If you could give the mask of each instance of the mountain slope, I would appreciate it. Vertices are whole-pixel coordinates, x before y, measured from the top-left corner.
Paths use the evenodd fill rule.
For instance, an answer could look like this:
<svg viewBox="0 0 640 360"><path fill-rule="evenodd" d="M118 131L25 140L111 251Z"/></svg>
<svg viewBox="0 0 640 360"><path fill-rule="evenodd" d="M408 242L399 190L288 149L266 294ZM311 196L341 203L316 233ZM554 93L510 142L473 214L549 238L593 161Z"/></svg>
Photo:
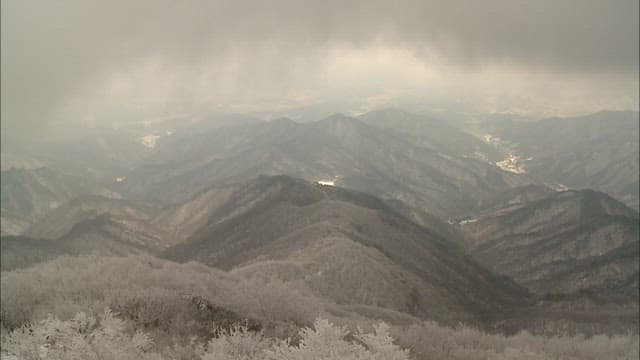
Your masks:
<svg viewBox="0 0 640 360"><path fill-rule="evenodd" d="M236 189L210 213L205 225L198 230L187 240L165 251L164 257L182 262L194 260L213 266L262 277L276 277L304 282L320 295L338 302L379 306L447 321L472 317L476 314L494 311L501 307L523 303L526 294L509 280L497 277L480 267L456 245L411 222L392 211L385 203L371 196L335 187L318 185L284 176L259 178Z"/></svg>
<svg viewBox="0 0 640 360"><path fill-rule="evenodd" d="M143 145L140 140L126 132L107 128L80 128L73 131L66 131L61 135L50 140L34 145L31 151L35 157L51 167L74 175L97 179L104 181L113 181L135 167L150 153L150 149Z"/></svg>
<svg viewBox="0 0 640 360"><path fill-rule="evenodd" d="M42 239L28 236L1 236L2 271L26 267L64 255L95 254L109 256L126 256L136 254L145 254L154 255L160 253L168 247L171 240L169 234L154 226L148 220L106 212L99 214L94 211L89 211L78 216L62 217L58 215L46 218L44 225L36 224L30 232L31 236L42 235ZM57 218L65 221L58 225L51 222ZM102 202L104 206L105 199L93 198L92 201ZM73 208L65 205L62 210ZM82 199L86 206L88 199ZM46 234L45 230L52 230Z"/></svg>
<svg viewBox="0 0 640 360"><path fill-rule="evenodd" d="M444 121L435 119L428 116L412 114L398 109L384 109L366 113L357 117L362 121L367 124L398 134L408 141L415 145L437 151L441 151L459 156L465 156L496 161L501 159L501 155L496 149L477 138L460 130Z"/></svg>
<svg viewBox="0 0 640 360"><path fill-rule="evenodd" d="M66 249L72 254L81 254L96 253L101 255L122 256L133 254L157 254L167 248L167 234L145 221L118 217L105 214L76 223L65 236L55 240L49 240Z"/></svg>
<svg viewBox="0 0 640 360"><path fill-rule="evenodd" d="M98 196L91 196L89 195L76 198L51 211L36 223L28 228L24 234L29 237L45 239L57 239L68 233L75 225L85 220L92 219L104 214L121 218L128 218L132 220L143 221L150 220L152 216L157 210L151 206L122 199L114 199Z"/></svg>
<svg viewBox="0 0 640 360"><path fill-rule="evenodd" d="M201 134L173 143L171 148L160 149L148 159L148 163L129 174L124 184L131 191L152 198L176 203L213 184L231 183L249 180L261 174L277 175L282 174L313 180L333 181L341 186L373 194L385 198L400 200L412 207L444 217L454 215L476 206L496 193L527 182L524 177L504 172L489 163L412 145L401 136L366 124L356 119L337 115L318 122L299 124L287 119L280 119L266 123L232 126Z"/></svg>
<svg viewBox="0 0 640 360"><path fill-rule="evenodd" d="M45 214L70 200L82 195L97 195L112 198L119 198L120 194L83 178L68 175L49 168L38 168L36 169L11 169L1 172L2 235L21 234L29 225L42 218Z"/></svg>
<svg viewBox="0 0 640 360"><path fill-rule="evenodd" d="M554 118L531 122L517 122L501 127L496 133L522 158L533 158L526 163L528 173L542 181L551 182L559 182L571 188L590 188L608 193L638 211L639 187L639 130L640 117L638 112L624 111L603 111L592 115L570 118Z"/></svg>
<svg viewBox="0 0 640 360"><path fill-rule="evenodd" d="M0 239L0 263L2 272L22 268L28 267L38 263L50 260L62 255L70 253L70 250L59 244L51 241L31 238L23 236L2 236Z"/></svg>
<svg viewBox="0 0 640 360"><path fill-rule="evenodd" d="M480 213L478 217L467 221L461 228L467 235L466 247L480 263L499 273L511 276L517 281L538 293L569 293L587 289L603 289L615 283L628 281L638 274L638 213L605 194L589 190L554 193L540 200L535 200L525 205L515 206L511 204ZM624 285L619 293L628 291ZM615 296L620 294L610 293L604 295Z"/></svg>

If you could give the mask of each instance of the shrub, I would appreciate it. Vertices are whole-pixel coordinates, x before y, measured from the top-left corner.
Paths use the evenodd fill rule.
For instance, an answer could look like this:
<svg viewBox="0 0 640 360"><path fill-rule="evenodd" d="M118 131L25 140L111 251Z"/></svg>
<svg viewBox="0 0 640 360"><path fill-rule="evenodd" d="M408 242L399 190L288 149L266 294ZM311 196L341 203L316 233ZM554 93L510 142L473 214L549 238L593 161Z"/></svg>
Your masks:
<svg viewBox="0 0 640 360"><path fill-rule="evenodd" d="M62 321L55 317L51 316L34 325L25 325L3 336L1 343L4 357L14 356L20 359L125 359L161 359L161 355L149 351L153 346L153 342L145 333L137 332L130 336L125 332L125 322L115 316L110 310L106 309L97 319L82 312L67 321Z"/></svg>
<svg viewBox="0 0 640 360"><path fill-rule="evenodd" d="M266 280L258 278L251 278L238 282L234 289L235 296L234 301L228 306L236 311L267 322L290 322L300 326L310 325L319 314L320 305L317 299L310 294L305 294L291 282L285 282L277 278Z"/></svg>
<svg viewBox="0 0 640 360"><path fill-rule="evenodd" d="M200 346L197 352L200 356L202 360L245 360L260 359L264 358L265 350L272 346L272 342L266 339L262 332L252 332L245 326L237 324L229 329L219 329L215 337L210 340L205 347Z"/></svg>
<svg viewBox="0 0 640 360"><path fill-rule="evenodd" d="M268 359L277 360L281 359L294 360L302 360L321 359L334 360L345 359L398 360L409 359L408 352L399 348L393 341L388 332L389 327L384 324L376 325L374 334L364 334L360 332L352 337L353 341L347 341L349 333L345 328L333 325L326 320L319 319L314 322L313 328L303 328L300 332L299 346L293 346L289 340L279 342L273 349L266 352Z"/></svg>
<svg viewBox="0 0 640 360"><path fill-rule="evenodd" d="M424 322L404 327L395 327L392 332L401 347L410 349L413 356L418 360L425 359L433 360L446 359L458 360L497 359L501 360L512 359L556 359L579 360L614 359L623 360L638 359L639 354L639 335L620 335L610 336L600 335L587 338L583 336L557 336L549 337L533 335L525 331L513 336L490 334L462 325L455 328L442 327L432 322Z"/></svg>

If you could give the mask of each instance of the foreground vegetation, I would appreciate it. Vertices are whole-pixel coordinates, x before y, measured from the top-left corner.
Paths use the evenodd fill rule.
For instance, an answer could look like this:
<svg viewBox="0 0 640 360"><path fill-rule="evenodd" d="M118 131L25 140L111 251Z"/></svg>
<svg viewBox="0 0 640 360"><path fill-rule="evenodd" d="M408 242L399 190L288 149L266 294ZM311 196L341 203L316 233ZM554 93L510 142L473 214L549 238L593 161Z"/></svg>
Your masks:
<svg viewBox="0 0 640 360"><path fill-rule="evenodd" d="M180 264L144 256L113 258L92 256L70 257L65 256L30 268L3 273L1 287L2 358L27 359L365 359L638 359L638 335L590 336L539 336L524 332L511 336L489 334L468 326L446 327L408 317L387 317L388 325L370 317L354 316L343 310L339 316L332 310L338 306L316 296L302 284L286 282L276 279L269 281L249 279L194 263Z"/></svg>

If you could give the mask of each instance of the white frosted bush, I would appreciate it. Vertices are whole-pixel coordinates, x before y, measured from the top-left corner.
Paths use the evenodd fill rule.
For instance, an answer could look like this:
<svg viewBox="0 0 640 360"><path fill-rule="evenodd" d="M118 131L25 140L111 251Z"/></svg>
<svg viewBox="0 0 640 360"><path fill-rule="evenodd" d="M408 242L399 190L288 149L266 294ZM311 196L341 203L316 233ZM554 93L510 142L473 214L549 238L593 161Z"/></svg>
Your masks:
<svg viewBox="0 0 640 360"><path fill-rule="evenodd" d="M138 359L149 360L162 358L159 354L150 352L154 342L143 332L137 332L131 336L125 332L125 323L107 309L96 319L81 312L68 321L62 321L52 316L34 325L25 325L3 336L1 341L3 358L34 359L115 359L131 360Z"/></svg>

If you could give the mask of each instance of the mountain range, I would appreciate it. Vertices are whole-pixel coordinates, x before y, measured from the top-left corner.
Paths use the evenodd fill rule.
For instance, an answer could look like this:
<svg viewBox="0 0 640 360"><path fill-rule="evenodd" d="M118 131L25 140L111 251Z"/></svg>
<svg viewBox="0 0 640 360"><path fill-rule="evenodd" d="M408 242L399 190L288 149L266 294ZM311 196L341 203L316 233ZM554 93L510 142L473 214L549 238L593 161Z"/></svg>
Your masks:
<svg viewBox="0 0 640 360"><path fill-rule="evenodd" d="M514 186L526 184L528 180L515 174L502 171L494 165L474 158L460 156L460 150L452 153L445 148L437 150L423 144L419 146L404 139L401 134L395 134L353 118L336 115L320 121L301 124L285 119L246 125L230 126L172 142L170 147L159 147L143 165L129 173L123 184L131 193L144 194L145 198L171 203L182 201L212 183L224 184L245 181L262 174L272 175L285 174L314 181L328 181L340 186L373 194L380 197L399 200L412 207L442 217L454 216L485 201L495 194ZM451 128L451 133L462 138L457 140L453 136L451 142L465 142L470 136Z"/></svg>
<svg viewBox="0 0 640 360"><path fill-rule="evenodd" d="M518 156L529 176L539 183L561 184L566 187L574 189L588 188L605 192L638 211L639 186L639 145L640 122L638 112L628 111L603 111L589 115L567 118L552 118L535 121L512 121L506 120L484 124L484 131L495 137L495 143L507 153Z"/></svg>
<svg viewBox="0 0 640 360"><path fill-rule="evenodd" d="M434 117L387 109L352 117L337 114L318 121L300 123L284 118L262 121L246 116L189 118L174 126L168 121L83 131L36 146L25 156L2 155L14 164L2 170L2 268L4 272L61 256L94 253L111 256L143 254L180 262L198 262L247 279L281 280L312 292L318 299L374 315L386 311L453 324L462 321L483 325L504 320L505 314L531 314L563 304L562 312L585 300L597 300L589 310L598 317L600 304L619 303L637 312L639 275L637 194L638 170L637 112L604 112L578 118L521 121L504 119L477 124L481 132L465 133L461 120L451 124Z"/></svg>
<svg viewBox="0 0 640 360"><path fill-rule="evenodd" d="M122 198L119 193L84 177L70 175L60 171L45 167L31 169L13 168L3 171L0 176L1 180L1 199L2 213L0 218L2 222L2 235L16 235L23 234L32 225L46 216L49 212L82 195L96 195L111 198Z"/></svg>

